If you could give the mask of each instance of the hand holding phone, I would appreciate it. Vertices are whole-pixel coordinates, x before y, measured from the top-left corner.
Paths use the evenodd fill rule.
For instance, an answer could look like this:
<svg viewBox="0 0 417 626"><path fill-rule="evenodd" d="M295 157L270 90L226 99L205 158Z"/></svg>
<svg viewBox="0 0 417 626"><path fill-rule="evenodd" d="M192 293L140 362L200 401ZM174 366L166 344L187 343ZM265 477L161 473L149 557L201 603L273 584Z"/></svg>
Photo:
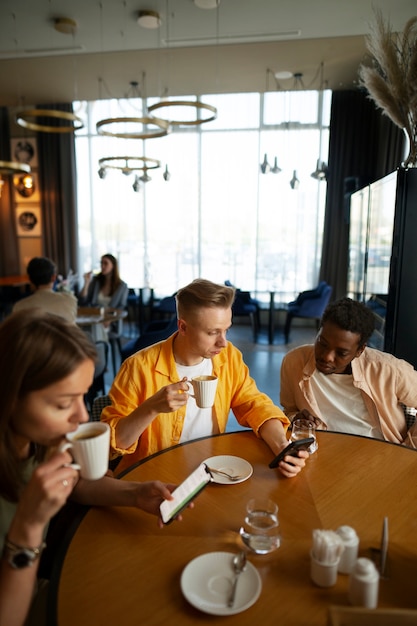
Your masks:
<svg viewBox="0 0 417 626"><path fill-rule="evenodd" d="M188 505L202 490L212 479L211 473L205 464L202 463L172 492L173 500L164 500L160 506L161 517L164 524L170 523L173 519L179 515L182 510L188 506Z"/></svg>
<svg viewBox="0 0 417 626"><path fill-rule="evenodd" d="M311 444L315 441L313 437L309 437L303 439L297 440L290 443L270 462L269 467L272 468L276 468L281 460L283 460L285 456L289 455L292 456L298 456L298 451L303 450L308 450Z"/></svg>

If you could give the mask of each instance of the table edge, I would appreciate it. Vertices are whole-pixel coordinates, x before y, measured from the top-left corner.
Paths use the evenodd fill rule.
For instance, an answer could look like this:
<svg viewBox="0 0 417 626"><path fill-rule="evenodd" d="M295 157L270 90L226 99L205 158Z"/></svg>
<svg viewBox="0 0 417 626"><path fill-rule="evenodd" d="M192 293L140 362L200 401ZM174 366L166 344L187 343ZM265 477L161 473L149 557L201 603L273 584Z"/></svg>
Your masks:
<svg viewBox="0 0 417 626"><path fill-rule="evenodd" d="M58 594L60 578L67 550L79 526L86 515L92 506L80 505L78 510L69 526L63 536L62 541L55 555L50 578L48 594L46 622L47 626L58 626L57 618L58 614ZM232 435L249 433L252 437L255 434L249 429L214 434L190 440L161 450L138 461L114 477L119 480L127 475L132 471L143 464L169 451L180 447L184 447L199 441ZM376 443L385 444L401 447L412 452L417 453L417 449L391 442L361 435L328 430L318 431L324 435L327 433L334 435L338 435L370 440Z"/></svg>

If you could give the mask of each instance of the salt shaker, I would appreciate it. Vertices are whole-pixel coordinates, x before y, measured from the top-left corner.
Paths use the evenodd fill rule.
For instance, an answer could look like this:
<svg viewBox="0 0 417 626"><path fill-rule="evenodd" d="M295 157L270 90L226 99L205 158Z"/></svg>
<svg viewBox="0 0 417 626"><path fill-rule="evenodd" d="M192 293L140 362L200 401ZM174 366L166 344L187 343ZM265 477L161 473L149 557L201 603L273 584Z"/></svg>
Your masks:
<svg viewBox="0 0 417 626"><path fill-rule="evenodd" d="M360 606L372 609L377 607L378 598L379 574L373 562L366 557L357 559L351 574L349 584L349 599L351 604L355 606Z"/></svg>
<svg viewBox="0 0 417 626"><path fill-rule="evenodd" d="M344 574L350 574L356 562L358 556L359 538L355 530L347 525L343 525L338 528L336 532L339 535L343 542L344 550L341 555L338 566L338 572Z"/></svg>

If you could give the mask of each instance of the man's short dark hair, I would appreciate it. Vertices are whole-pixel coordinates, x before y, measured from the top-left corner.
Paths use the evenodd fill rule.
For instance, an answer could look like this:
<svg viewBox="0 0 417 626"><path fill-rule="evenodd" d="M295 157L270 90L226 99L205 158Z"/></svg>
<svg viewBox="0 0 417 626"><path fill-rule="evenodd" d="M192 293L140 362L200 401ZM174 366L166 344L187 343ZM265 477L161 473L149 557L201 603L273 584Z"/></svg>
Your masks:
<svg viewBox="0 0 417 626"><path fill-rule="evenodd" d="M327 322L333 323L342 329L360 335L359 347L365 345L373 333L375 326L375 318L370 308L360 302L346 297L328 305L323 314L321 320L321 327Z"/></svg>
<svg viewBox="0 0 417 626"><path fill-rule="evenodd" d="M56 267L54 263L49 259L45 257L34 257L29 263L27 267L27 273L32 284L36 287L42 285L46 285L52 282L53 277L56 273Z"/></svg>

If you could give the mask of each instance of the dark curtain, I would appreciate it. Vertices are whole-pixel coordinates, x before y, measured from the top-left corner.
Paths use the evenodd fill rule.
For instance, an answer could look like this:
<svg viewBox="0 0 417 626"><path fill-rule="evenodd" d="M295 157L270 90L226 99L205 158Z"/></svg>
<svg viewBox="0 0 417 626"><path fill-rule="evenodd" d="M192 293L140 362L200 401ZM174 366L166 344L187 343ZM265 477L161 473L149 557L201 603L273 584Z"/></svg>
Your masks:
<svg viewBox="0 0 417 626"><path fill-rule="evenodd" d="M12 176L2 176L4 183L1 193L0 204L0 276L16 275L20 274L20 269L19 252L17 244L15 218L13 203ZM11 161L10 152L10 143L9 114L6 107L0 107L0 160L7 161Z"/></svg>
<svg viewBox="0 0 417 626"><path fill-rule="evenodd" d="M57 264L59 274L67 275L70 269L77 271L77 259L78 239L77 235L76 174L75 147L74 133L70 132L62 133L55 133L39 132L38 139L40 185L42 201L43 235L44 254ZM43 105L42 109L52 109L69 112L73 112L71 103L58 105Z"/></svg>
<svg viewBox="0 0 417 626"><path fill-rule="evenodd" d="M320 280L326 280L333 288L332 299L337 299L346 295L348 268L349 222L349 205L350 193L394 171L401 164L404 142L404 135L401 129L394 125L374 104L363 91L335 91L332 96L328 168L329 167Z"/></svg>

